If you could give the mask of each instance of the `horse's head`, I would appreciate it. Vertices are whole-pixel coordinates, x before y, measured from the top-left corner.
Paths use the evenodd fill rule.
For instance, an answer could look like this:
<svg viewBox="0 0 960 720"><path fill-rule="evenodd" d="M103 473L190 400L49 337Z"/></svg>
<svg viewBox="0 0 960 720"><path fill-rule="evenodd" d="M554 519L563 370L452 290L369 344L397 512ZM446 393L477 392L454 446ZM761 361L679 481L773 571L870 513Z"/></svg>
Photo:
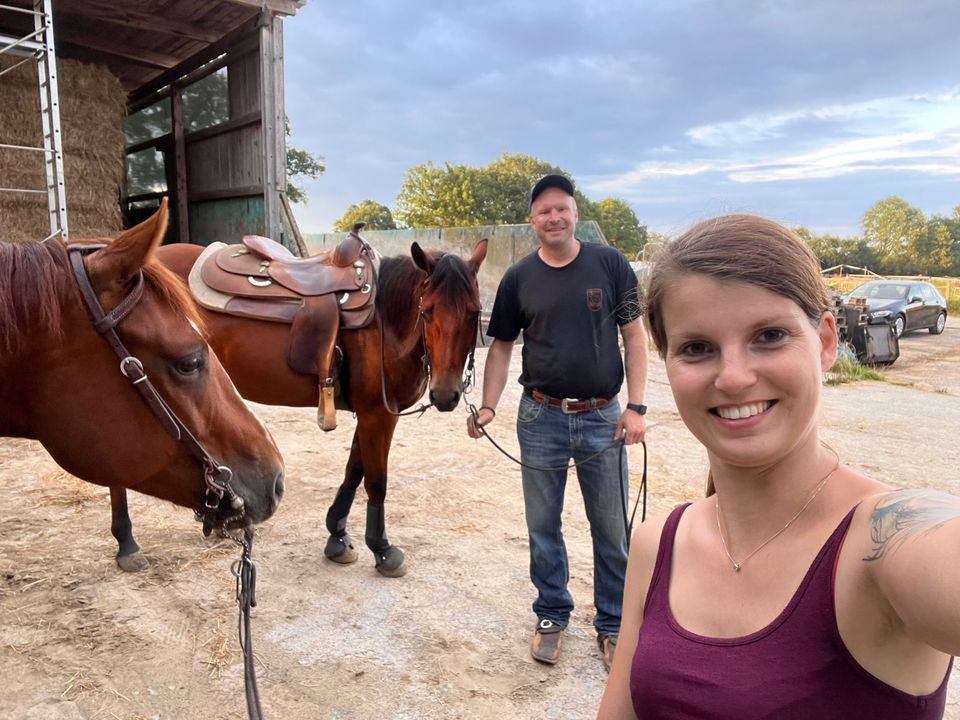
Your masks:
<svg viewBox="0 0 960 720"><path fill-rule="evenodd" d="M78 284L85 268L91 290L109 318L98 325L103 332L111 314L121 317L114 330L123 349L110 340L110 332L98 334L75 282L68 285L71 297L65 298L60 337L35 354L34 362L39 371L30 400L36 407L33 417L34 433L63 467L79 477L99 484L128 487L202 512L206 503L217 508L209 515L216 525L258 523L273 514L283 493L283 461L270 434L243 402L203 335L199 315L183 284L151 257L164 235L168 214L165 202L158 213L100 249L82 253L82 268L75 268ZM230 490L220 498L208 492L210 479L222 483L228 473L204 474L212 459L231 470ZM139 388L132 383L140 376L134 361L117 357L126 353L140 363L147 378ZM160 399L159 404L139 395L152 384ZM164 403L183 424L177 429L162 410ZM143 294L136 299L140 282Z"/></svg>
<svg viewBox="0 0 960 720"><path fill-rule="evenodd" d="M463 374L465 364L475 348L481 308L477 274L487 252L488 241L484 238L476 246L471 257L467 261L452 253L426 253L415 241L411 246L411 255L416 265L427 274L421 286L420 308L424 340L431 368L430 401L441 411L451 411L457 406L463 392Z"/></svg>

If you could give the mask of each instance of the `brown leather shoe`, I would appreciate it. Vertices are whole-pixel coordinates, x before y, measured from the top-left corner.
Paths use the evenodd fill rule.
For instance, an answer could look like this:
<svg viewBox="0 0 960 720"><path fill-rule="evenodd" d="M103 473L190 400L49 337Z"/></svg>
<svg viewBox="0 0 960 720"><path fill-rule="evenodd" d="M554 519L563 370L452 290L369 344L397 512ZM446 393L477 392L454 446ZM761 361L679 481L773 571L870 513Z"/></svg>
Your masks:
<svg viewBox="0 0 960 720"><path fill-rule="evenodd" d="M598 641L602 654L603 661L608 672L609 672L613 663L618 637L617 635L611 635L603 633L598 633Z"/></svg>
<svg viewBox="0 0 960 720"><path fill-rule="evenodd" d="M531 653L534 659L544 663L552 665L557 663L560 657L562 635L564 628L545 617L538 622L531 646Z"/></svg>

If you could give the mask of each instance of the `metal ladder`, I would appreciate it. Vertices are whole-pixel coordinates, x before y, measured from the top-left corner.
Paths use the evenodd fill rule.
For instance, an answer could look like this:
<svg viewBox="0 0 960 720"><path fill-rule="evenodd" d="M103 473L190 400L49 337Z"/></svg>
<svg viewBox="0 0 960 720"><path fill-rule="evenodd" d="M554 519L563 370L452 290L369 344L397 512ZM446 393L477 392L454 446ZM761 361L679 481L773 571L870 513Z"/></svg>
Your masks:
<svg viewBox="0 0 960 720"><path fill-rule="evenodd" d="M25 58L0 72L1 76L32 60L36 61L38 78L43 145L38 147L0 144L0 148L28 152L40 152L44 154L46 177L46 189L16 188L0 187L0 192L39 194L47 193L51 237L60 234L64 240L68 239L68 226L64 179L62 146L52 8L52 0L33 0L33 10L0 4L0 11L31 14L34 21L34 31L20 38L0 34L0 55L7 53Z"/></svg>

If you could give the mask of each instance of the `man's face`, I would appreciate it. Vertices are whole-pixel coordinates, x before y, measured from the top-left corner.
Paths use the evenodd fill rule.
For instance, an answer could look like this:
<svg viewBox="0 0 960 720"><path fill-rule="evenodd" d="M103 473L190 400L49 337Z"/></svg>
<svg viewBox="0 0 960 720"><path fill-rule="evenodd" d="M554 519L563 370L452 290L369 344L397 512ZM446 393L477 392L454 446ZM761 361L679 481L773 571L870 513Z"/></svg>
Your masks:
<svg viewBox="0 0 960 720"><path fill-rule="evenodd" d="M573 241L577 221L579 216L574 198L558 188L548 188L537 197L531 208L531 224L540 241L543 246L552 247L562 246Z"/></svg>

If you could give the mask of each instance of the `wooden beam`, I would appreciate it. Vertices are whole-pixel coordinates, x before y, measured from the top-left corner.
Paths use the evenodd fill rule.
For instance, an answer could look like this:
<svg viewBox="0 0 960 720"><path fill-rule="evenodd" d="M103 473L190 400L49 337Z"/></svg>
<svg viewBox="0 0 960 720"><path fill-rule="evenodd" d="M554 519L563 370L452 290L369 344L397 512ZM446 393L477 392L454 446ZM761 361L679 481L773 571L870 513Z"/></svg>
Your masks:
<svg viewBox="0 0 960 720"><path fill-rule="evenodd" d="M256 36L259 18L255 17L245 22L216 42L201 50L179 64L149 81L131 93L128 99L128 107L138 106L139 102L148 98L155 93L230 50L252 34Z"/></svg>
<svg viewBox="0 0 960 720"><path fill-rule="evenodd" d="M56 34L58 39L68 43L78 45L121 58L126 61L143 66L156 68L164 70L175 66L181 61L178 57L158 53L101 36L76 30L69 27L57 27Z"/></svg>
<svg viewBox="0 0 960 720"><path fill-rule="evenodd" d="M175 170L174 175L174 200L176 205L178 228L178 241L182 243L190 242L188 194L186 159L186 150L184 140L184 123L182 95L180 89L175 88L171 96L171 117L173 129L173 153Z"/></svg>
<svg viewBox="0 0 960 720"><path fill-rule="evenodd" d="M250 125L261 123L261 116L259 112L253 112L226 121L185 135L185 143L190 144L213 137L234 131L241 128Z"/></svg>
<svg viewBox="0 0 960 720"><path fill-rule="evenodd" d="M248 186L219 190L215 190L198 192L190 192L189 197L190 202L199 202L239 197L256 196L262 196L264 189L262 185L252 185Z"/></svg>
<svg viewBox="0 0 960 720"><path fill-rule="evenodd" d="M164 15L145 11L129 4L118 3L114 0L72 0L66 8L62 5L57 5L57 17L62 17L68 22L75 22L80 18L110 25L118 25L148 32L160 32L187 38L206 43L211 43L218 40L223 34L199 27L192 23L182 22ZM63 24L58 21L57 27Z"/></svg>
<svg viewBox="0 0 960 720"><path fill-rule="evenodd" d="M290 15L294 15L299 8L303 5L303 1L293 0L266 0L266 5L269 10L279 14ZM259 9L264 5L263 0L226 0L231 3Z"/></svg>

